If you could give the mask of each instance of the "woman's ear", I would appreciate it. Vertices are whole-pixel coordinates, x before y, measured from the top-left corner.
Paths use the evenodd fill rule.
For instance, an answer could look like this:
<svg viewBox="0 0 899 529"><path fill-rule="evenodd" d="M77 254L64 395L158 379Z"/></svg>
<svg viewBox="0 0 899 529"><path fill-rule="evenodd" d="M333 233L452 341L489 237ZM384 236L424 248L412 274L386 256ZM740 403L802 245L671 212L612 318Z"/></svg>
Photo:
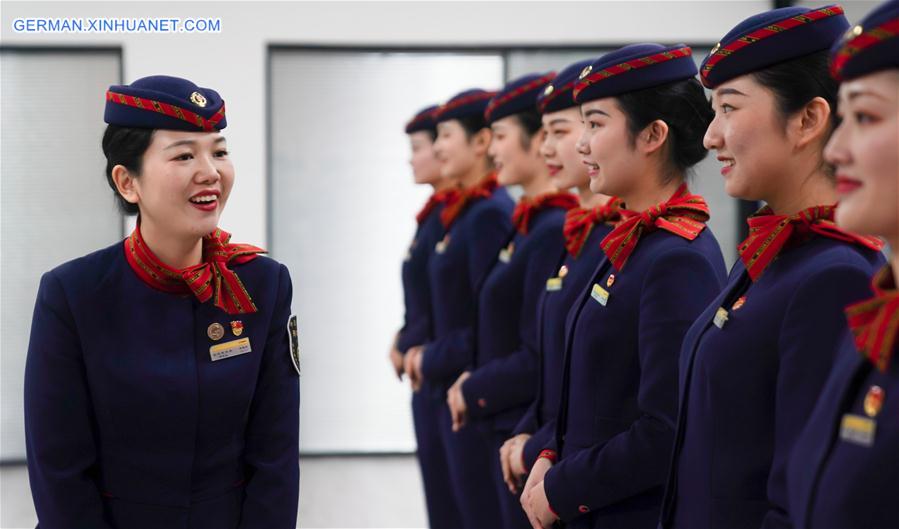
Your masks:
<svg viewBox="0 0 899 529"><path fill-rule="evenodd" d="M819 141L827 136L830 126L831 109L829 103L821 97L815 97L800 110L789 122L789 131L794 135L796 146L802 148L811 143Z"/></svg>
<svg viewBox="0 0 899 529"><path fill-rule="evenodd" d="M481 129L473 135L471 142L476 154L480 156L486 156L492 140L492 130L486 127Z"/></svg>
<svg viewBox="0 0 899 529"><path fill-rule="evenodd" d="M112 179L120 195L128 202L132 204L138 204L139 192L137 188L135 176L124 166L120 164L114 166L111 173Z"/></svg>
<svg viewBox="0 0 899 529"><path fill-rule="evenodd" d="M669 128L666 122L662 120L655 120L644 128L641 132L638 138L638 147L644 154L651 154L656 152L663 148L667 139L669 132Z"/></svg>
<svg viewBox="0 0 899 529"><path fill-rule="evenodd" d="M538 130L531 136L530 141L529 152L541 160L543 157L541 151L543 145L547 135L546 127L542 127Z"/></svg>

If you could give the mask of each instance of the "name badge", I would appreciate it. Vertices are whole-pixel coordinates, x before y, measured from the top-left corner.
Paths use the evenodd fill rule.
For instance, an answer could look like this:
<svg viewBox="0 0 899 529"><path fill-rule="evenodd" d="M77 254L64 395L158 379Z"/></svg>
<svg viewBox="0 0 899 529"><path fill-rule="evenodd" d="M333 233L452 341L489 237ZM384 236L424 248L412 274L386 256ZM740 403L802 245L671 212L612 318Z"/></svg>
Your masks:
<svg viewBox="0 0 899 529"><path fill-rule="evenodd" d="M869 418L853 414L844 414L842 418L840 432L840 438L845 441L865 447L869 447L873 445L876 429L876 422Z"/></svg>
<svg viewBox="0 0 899 529"><path fill-rule="evenodd" d="M720 329L725 325L729 318L729 314L727 310L722 307L719 307L714 317L713 321L714 325Z"/></svg>
<svg viewBox="0 0 899 529"><path fill-rule="evenodd" d="M591 297L603 306L607 305L610 295L608 291L603 288L598 284L594 284L591 293Z"/></svg>
<svg viewBox="0 0 899 529"><path fill-rule="evenodd" d="M436 243L435 248L435 252L438 254L444 254L450 241L450 237L447 233L444 238L440 241Z"/></svg>
<svg viewBox="0 0 899 529"><path fill-rule="evenodd" d="M562 278L558 277L554 277L548 279L546 283L546 291L557 291L561 290L563 282Z"/></svg>
<svg viewBox="0 0 899 529"><path fill-rule="evenodd" d="M509 263L511 259L514 252L514 242L510 242L508 246L500 251L498 257L499 261L505 263Z"/></svg>
<svg viewBox="0 0 899 529"><path fill-rule="evenodd" d="M210 346L210 356L212 361L217 361L248 353L252 351L249 338L243 338L241 339Z"/></svg>

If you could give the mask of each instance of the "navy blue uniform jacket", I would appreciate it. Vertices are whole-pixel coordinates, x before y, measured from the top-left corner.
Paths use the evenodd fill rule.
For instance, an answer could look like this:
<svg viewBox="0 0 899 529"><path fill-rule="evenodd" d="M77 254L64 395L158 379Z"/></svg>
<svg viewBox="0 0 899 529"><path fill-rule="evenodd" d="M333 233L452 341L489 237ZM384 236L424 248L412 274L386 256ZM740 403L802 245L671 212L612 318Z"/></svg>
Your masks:
<svg viewBox="0 0 899 529"><path fill-rule="evenodd" d="M844 306L871 294L870 277L883 256L877 252L818 236L802 244L784 250L751 286L742 260L733 267L727 287L697 320L685 338L680 367L680 405L677 434L663 516L663 526L690 528L789 527L785 475L789 454L816 401L833 364L835 345L846 328ZM719 329L713 322L717 309L723 306L730 311L727 322ZM740 309L731 308L744 295Z"/></svg>
<svg viewBox="0 0 899 529"><path fill-rule="evenodd" d="M577 525L597 527L652 527L657 521L673 437L677 406L677 364L683 337L694 319L722 289L726 273L719 245L707 227L692 241L660 229L644 235L621 272L616 271L606 257L601 261L577 305L572 310L567 323L566 354L562 394L555 445L544 448L561 448L559 461L547 472L544 483L549 503L564 522L581 517ZM595 285L610 293L605 306L593 294Z"/></svg>
<svg viewBox="0 0 899 529"><path fill-rule="evenodd" d="M404 325L400 330L397 342L397 349L405 354L409 348L427 343L433 336L433 327L431 315L431 294L427 269L429 258L434 252L434 246L444 235L445 231L439 216L444 206L438 204L416 229L415 235L402 265L402 279L405 307Z"/></svg>
<svg viewBox="0 0 899 529"><path fill-rule="evenodd" d="M488 198L475 200L461 212L442 240L437 244L429 261L428 271L431 287L434 340L426 345L422 360L422 375L443 396L447 388L453 384L461 373L470 368L474 359L474 328L476 324L476 304L480 286L512 231L511 214L513 203L505 188L499 186Z"/></svg>
<svg viewBox="0 0 899 529"><path fill-rule="evenodd" d="M180 296L159 291L141 281L126 261L122 242L57 267L42 277L35 307L25 374L25 419L29 476L40 528L282 528L295 527L298 497L299 378L292 364L286 327L290 312L292 289L287 268L264 256L231 268L240 278L259 310L253 314L229 315L209 302L201 305L194 296ZM241 338L249 338L252 352L212 362L209 346L235 339L229 322L237 320L245 324ZM226 331L223 339L214 343L206 334L211 323L220 323Z"/></svg>
<svg viewBox="0 0 899 529"><path fill-rule="evenodd" d="M899 527L899 509L895 506L899 487L899 344L894 346L892 361L884 373L878 370L856 350L851 334L846 332L834 369L803 432L797 441L789 464L787 480L790 512L794 527L804 529L879 529ZM873 385L882 388L884 397L881 409L872 419L875 423L873 441L870 445L849 440L840 434L842 418L847 414L868 418L863 404Z"/></svg>
<svg viewBox="0 0 899 529"><path fill-rule="evenodd" d="M514 251L508 259L498 259L485 280L479 295L477 337L475 368L462 387L469 415L495 432L510 433L535 397L537 388L537 304L547 280L553 273L559 254L563 247L563 226L566 210L559 208L548 208L538 212L531 220L527 235L516 231L512 241Z"/></svg>
<svg viewBox="0 0 899 529"><path fill-rule="evenodd" d="M565 330L566 318L572 306L580 300L585 288L589 286L597 265L604 255L600 247L600 242L613 229L611 225L603 223L593 227L578 256L574 257L565 250L554 275L558 278L558 272L564 265L567 270L557 291L547 283L538 302L537 340L539 352L538 392L532 404L515 429L513 435L524 433L531 434L523 449L523 457L526 468L530 469L536 461L542 448L552 441L555 434L556 420L562 388L562 370L565 351Z"/></svg>

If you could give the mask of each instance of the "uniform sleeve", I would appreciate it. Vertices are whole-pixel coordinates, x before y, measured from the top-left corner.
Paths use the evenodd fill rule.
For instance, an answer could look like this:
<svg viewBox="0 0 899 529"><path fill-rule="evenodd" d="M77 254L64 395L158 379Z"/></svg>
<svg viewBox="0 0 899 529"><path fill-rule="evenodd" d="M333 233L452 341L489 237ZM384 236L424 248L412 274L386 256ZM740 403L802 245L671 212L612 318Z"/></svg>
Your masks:
<svg viewBox="0 0 899 529"><path fill-rule="evenodd" d="M468 267L472 290L477 297L479 285L493 265L500 251L513 234L510 214L499 207L487 207L478 211L471 219L471 223L468 227L469 232L468 236L470 247L468 254Z"/></svg>
<svg viewBox="0 0 899 529"><path fill-rule="evenodd" d="M397 336L397 342L396 344L397 350L404 354L412 347L425 344L429 337L430 321L430 315L421 314L413 318L407 318L406 323L400 330Z"/></svg>
<svg viewBox="0 0 899 529"><path fill-rule="evenodd" d="M514 436L525 433L526 434L532 434L538 429L537 414L538 399L535 398L513 430L512 436Z"/></svg>
<svg viewBox="0 0 899 529"><path fill-rule="evenodd" d="M472 328L461 328L447 334L427 344L422 357L422 374L426 380L435 383L448 382L452 384L461 373L470 368L473 359L474 337Z"/></svg>
<svg viewBox="0 0 899 529"><path fill-rule="evenodd" d="M110 528L103 516L101 494L96 479L98 472L98 452L94 426L95 420L80 343L71 310L62 287L54 272L42 276L35 306L25 370L25 426L28 474L39 525L46 528Z"/></svg>
<svg viewBox="0 0 899 529"><path fill-rule="evenodd" d="M765 528L784 528L792 526L788 510L786 475L789 454L813 409L833 364L841 336L846 332L847 326L843 309L847 305L871 295L869 271L859 266L842 265L832 267L808 277L799 285L789 303L781 326L779 343L779 363L776 388L774 453L767 486L770 507L761 526Z"/></svg>
<svg viewBox="0 0 899 529"><path fill-rule="evenodd" d="M582 506L595 510L663 485L669 464L668 460L673 443L677 408L678 358L683 338L691 324L721 290L720 276L706 257L690 248L679 248L665 252L655 259L647 272L639 305L638 340L638 353L640 368L637 399L640 416L624 431L600 445L595 445L559 462L546 474L545 485L549 502L562 520L568 521L580 515Z"/></svg>
<svg viewBox="0 0 899 529"><path fill-rule="evenodd" d="M532 246L524 257L527 264L522 285L522 303L519 309L519 345L517 349L478 368L463 384L462 389L470 415L475 418L486 417L517 406L525 405L533 401L537 393L539 356L538 349L538 304L548 279L551 275L562 249L561 226L557 230L550 227L533 234Z"/></svg>
<svg viewBox="0 0 899 529"><path fill-rule="evenodd" d="M523 449L523 456L525 468L529 470L531 469L541 453L545 449L550 449L555 451L555 437L557 424L555 419L554 419L543 424L542 426L532 433L532 437L527 440Z"/></svg>
<svg viewBox="0 0 899 529"><path fill-rule="evenodd" d="M249 468L245 499L243 505L240 528L292 528L296 526L299 486L299 378L292 364L287 328L291 308L292 286L287 267L280 265L278 296L266 345L259 378L251 406L246 436L245 461Z"/></svg>

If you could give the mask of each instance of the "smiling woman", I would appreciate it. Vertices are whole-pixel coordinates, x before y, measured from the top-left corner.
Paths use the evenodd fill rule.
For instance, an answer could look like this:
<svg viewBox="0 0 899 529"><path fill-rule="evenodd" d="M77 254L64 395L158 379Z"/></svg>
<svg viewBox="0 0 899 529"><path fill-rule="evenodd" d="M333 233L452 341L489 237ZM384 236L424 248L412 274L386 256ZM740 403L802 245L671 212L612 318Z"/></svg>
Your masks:
<svg viewBox="0 0 899 529"><path fill-rule="evenodd" d="M216 226L235 179L221 130L225 125L224 103L216 92L175 77L153 76L108 90L105 120L109 125L103 139L108 182L118 195L122 210L139 213L136 230L124 241L62 265L43 275L37 298L26 365L25 414L29 476L38 519L43 526L126 527L238 527L293 527L296 521L298 492L299 359L295 337L296 321L289 315L292 289L287 268L259 254L265 251L255 246L229 243L230 235Z"/></svg>

